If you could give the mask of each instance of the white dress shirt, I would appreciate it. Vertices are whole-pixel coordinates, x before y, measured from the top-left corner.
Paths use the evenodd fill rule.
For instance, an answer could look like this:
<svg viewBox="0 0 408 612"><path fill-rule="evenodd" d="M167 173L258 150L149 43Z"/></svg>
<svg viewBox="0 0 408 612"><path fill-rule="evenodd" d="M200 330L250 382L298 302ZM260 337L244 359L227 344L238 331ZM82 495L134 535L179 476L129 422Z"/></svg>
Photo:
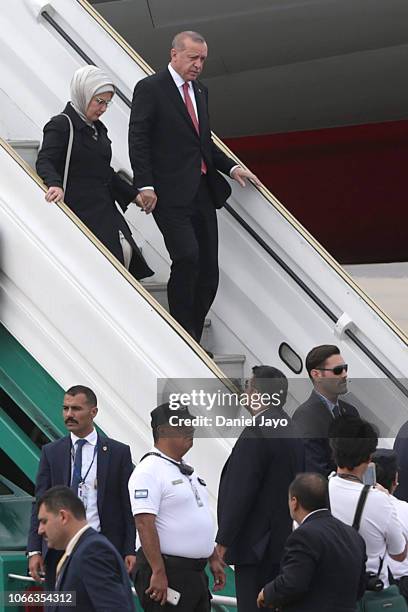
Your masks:
<svg viewBox="0 0 408 612"><path fill-rule="evenodd" d="M84 438L86 441L82 449L82 463L81 476L83 477L87 474L85 481L84 492L84 504L86 507L86 516L89 526L93 527L96 531L100 532L100 520L97 505L97 452L95 452L98 438L96 430L94 430ZM75 444L79 438L71 432L71 476L73 473L73 469L75 453L77 448ZM88 473L89 466L90 469Z"/></svg>

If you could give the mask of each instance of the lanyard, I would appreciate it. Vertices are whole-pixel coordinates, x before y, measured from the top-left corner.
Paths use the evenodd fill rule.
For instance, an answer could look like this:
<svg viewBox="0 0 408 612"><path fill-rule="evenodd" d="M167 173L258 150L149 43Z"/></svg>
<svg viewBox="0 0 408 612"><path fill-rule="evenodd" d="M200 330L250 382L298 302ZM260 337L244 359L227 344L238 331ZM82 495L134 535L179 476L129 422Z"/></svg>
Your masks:
<svg viewBox="0 0 408 612"><path fill-rule="evenodd" d="M79 484L83 484L86 480L93 465L97 453L98 445L98 441L94 447L94 451L92 460L88 468L84 477L83 478L81 474L81 479ZM75 462L75 454L77 454L73 452L73 448L72 446L71 455L72 461Z"/></svg>

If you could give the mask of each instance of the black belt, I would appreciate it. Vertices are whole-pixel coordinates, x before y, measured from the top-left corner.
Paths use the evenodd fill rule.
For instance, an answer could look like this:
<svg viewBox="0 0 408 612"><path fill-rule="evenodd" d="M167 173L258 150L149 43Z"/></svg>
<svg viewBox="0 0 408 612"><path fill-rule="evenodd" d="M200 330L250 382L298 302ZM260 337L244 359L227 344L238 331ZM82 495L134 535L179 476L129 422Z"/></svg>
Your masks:
<svg viewBox="0 0 408 612"><path fill-rule="evenodd" d="M184 569L189 569L197 571L201 571L205 569L208 559L204 558L195 559L177 556L162 554L165 561L165 565L168 565L168 567Z"/></svg>
<svg viewBox="0 0 408 612"><path fill-rule="evenodd" d="M199 558L197 559L171 555L163 554L162 555L166 566L170 568L181 569L187 569L197 571L203 571L207 565L208 559L206 558ZM136 554L138 561L144 562L148 563L148 562L143 552L142 548L139 548Z"/></svg>

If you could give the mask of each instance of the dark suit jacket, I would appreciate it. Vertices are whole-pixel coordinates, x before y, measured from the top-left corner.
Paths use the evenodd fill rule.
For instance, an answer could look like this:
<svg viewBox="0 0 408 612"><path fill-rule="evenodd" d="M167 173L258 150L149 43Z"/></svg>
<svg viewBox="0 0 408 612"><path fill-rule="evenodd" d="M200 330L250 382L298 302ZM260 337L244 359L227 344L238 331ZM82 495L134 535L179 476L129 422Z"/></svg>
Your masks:
<svg viewBox="0 0 408 612"><path fill-rule="evenodd" d="M102 533L110 540L122 556L135 554L135 527L131 509L128 488L128 481L133 469L129 446L109 438L98 435L97 468L97 497L98 509ZM59 440L45 445L42 450L36 482L35 496L37 500L51 487L57 485L70 485L71 477L71 440L69 435ZM30 530L28 540L28 551L41 550L46 554L46 546L38 532L37 506L34 502L32 513Z"/></svg>
<svg viewBox="0 0 408 612"><path fill-rule="evenodd" d="M93 131L79 116L69 103L62 111L71 118L74 130L74 135L66 191L63 199L75 213L117 258L120 247L118 235L120 229L134 250L129 271L138 279L154 274L147 265L132 237L131 232L125 220L116 207L116 200L124 211L137 194L137 191L117 174L110 165L111 159L111 142L107 134L107 129L101 121L94 122L99 134L97 141L92 137ZM43 141L37 160L36 167L38 173L48 187L57 186L62 188L69 133L68 119L60 114L54 117L45 125Z"/></svg>
<svg viewBox="0 0 408 612"><path fill-rule="evenodd" d="M93 529L89 528L80 537L71 554L62 566L55 590L60 591L76 591L76 602L75 611L80 612L134 612L135 608L129 579L123 561L115 548L103 535L99 534ZM53 612L67 609L64 607L54 606L49 609Z"/></svg>
<svg viewBox="0 0 408 612"><path fill-rule="evenodd" d="M129 129L129 153L134 175L134 186L138 188L145 186L153 186L158 197L155 215L174 207L185 207L190 204L197 193L201 177L201 158L206 161L208 182L214 205L221 208L231 193L229 183L220 175L218 171L228 174L235 163L217 148L212 141L208 113L208 90L201 82L193 82L200 128L200 135L198 135L189 115L186 106L167 67L165 70L140 80L135 87L133 98Z"/></svg>
<svg viewBox="0 0 408 612"><path fill-rule="evenodd" d="M305 448L305 470L311 472L317 472L326 476L337 469L332 457L332 453L328 437L328 433L330 425L333 421L333 417L328 407L317 393L313 390L311 394L307 400L297 408L292 418L299 435L303 440ZM341 416L359 416L357 408L339 399L338 403Z"/></svg>
<svg viewBox="0 0 408 612"><path fill-rule="evenodd" d="M288 611L301 612L356 612L356 601L363 595L365 588L365 542L356 530L333 517L328 510L321 510L308 517L287 539L280 574L264 587L265 601L267 605L274 605Z"/></svg>
<svg viewBox="0 0 408 612"><path fill-rule="evenodd" d="M399 483L394 495L403 501L408 501L408 421L403 425L398 433L394 443L394 449L397 455L398 461L398 479Z"/></svg>
<svg viewBox="0 0 408 612"><path fill-rule="evenodd" d="M262 415L266 418L287 418L289 427L273 430L265 426L253 426L245 428L235 445L222 471L218 497L218 532L216 538L217 543L228 547L226 561L233 564L259 564L266 560L274 564L279 564L285 541L291 530L292 523L288 508L288 487L298 472L303 471L303 446L293 435L292 425L289 417L282 409L272 407L257 417L257 423Z"/></svg>

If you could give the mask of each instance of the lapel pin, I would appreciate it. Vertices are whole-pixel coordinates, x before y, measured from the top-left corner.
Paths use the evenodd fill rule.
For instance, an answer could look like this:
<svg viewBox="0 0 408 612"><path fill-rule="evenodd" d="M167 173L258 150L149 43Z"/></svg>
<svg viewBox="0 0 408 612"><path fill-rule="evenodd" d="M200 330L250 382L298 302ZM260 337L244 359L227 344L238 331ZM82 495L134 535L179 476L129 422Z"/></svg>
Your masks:
<svg viewBox="0 0 408 612"><path fill-rule="evenodd" d="M103 446L102 450L105 451L107 451L107 446Z"/></svg>

